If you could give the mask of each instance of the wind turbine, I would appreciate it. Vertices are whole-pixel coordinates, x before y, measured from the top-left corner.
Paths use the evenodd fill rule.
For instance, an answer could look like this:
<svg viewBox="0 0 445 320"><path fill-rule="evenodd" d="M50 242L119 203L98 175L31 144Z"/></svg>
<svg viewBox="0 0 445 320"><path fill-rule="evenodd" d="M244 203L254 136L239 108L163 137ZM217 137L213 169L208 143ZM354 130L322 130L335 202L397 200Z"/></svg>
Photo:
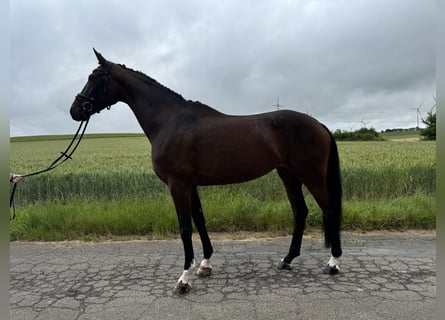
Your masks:
<svg viewBox="0 0 445 320"><path fill-rule="evenodd" d="M423 105L423 101L422 101L417 108L411 108L411 110L416 110L417 118L417 128L419 128L419 118L421 118L421 114L420 109L422 106Z"/></svg>
<svg viewBox="0 0 445 320"><path fill-rule="evenodd" d="M279 98L277 98L277 103L271 106L273 106L277 108L277 110L280 110L280 107L283 107L283 105L280 105L279 100Z"/></svg>
<svg viewBox="0 0 445 320"><path fill-rule="evenodd" d="M371 122L366 122L365 123L364 118L362 115L362 119L359 121L357 122L360 122L362 126L362 128L366 128L366 126Z"/></svg>
<svg viewBox="0 0 445 320"><path fill-rule="evenodd" d="M434 95L432 96L434 100L434 103L430 111L430 113L432 113L434 108L436 108L437 101L435 96Z"/></svg>

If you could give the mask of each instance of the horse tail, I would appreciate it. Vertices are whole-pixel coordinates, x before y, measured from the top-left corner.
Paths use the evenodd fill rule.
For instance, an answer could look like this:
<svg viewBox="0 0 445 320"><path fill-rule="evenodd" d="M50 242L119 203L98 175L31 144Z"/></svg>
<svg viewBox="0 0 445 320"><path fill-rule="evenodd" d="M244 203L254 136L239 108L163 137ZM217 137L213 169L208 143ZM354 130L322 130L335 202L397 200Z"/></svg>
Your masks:
<svg viewBox="0 0 445 320"><path fill-rule="evenodd" d="M328 209L327 216L323 218L323 224L325 236L325 245L328 249L335 242L340 242L340 231L342 216L342 186L340 166L337 144L331 132L325 127L330 136L330 149L327 167L327 177L328 199ZM337 256L341 255L340 251Z"/></svg>

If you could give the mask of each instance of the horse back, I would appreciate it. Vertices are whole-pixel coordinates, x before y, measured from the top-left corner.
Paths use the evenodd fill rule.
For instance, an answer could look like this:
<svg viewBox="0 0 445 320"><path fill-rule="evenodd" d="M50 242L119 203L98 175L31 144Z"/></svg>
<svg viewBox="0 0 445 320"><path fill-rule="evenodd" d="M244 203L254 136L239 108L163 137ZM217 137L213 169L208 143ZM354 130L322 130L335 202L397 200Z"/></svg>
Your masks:
<svg viewBox="0 0 445 320"><path fill-rule="evenodd" d="M232 116L219 113L210 113L197 117L190 115L184 116L171 123L171 127L165 129L166 133L160 136L160 141L152 141L153 148L152 153L153 167L163 181L167 181L171 177L184 179L198 185L235 183L254 179L276 168L289 166L289 162L311 157L313 146L323 145L322 141L326 138L326 130L314 119L304 114L293 111L281 110L273 112L247 116Z"/></svg>

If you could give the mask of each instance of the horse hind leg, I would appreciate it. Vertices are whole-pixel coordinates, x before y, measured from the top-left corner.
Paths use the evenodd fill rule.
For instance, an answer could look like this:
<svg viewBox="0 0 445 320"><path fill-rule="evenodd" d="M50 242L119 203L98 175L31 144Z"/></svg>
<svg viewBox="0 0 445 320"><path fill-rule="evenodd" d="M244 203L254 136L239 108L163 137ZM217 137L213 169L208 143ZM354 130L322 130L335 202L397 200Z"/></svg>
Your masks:
<svg viewBox="0 0 445 320"><path fill-rule="evenodd" d="M196 272L197 275L203 277L209 276L212 270L212 267L210 263L210 258L213 253L213 249L205 224L205 220L198 192L196 186L192 190L192 217L197 230L200 236L203 248L204 257L200 264L200 265Z"/></svg>
<svg viewBox="0 0 445 320"><path fill-rule="evenodd" d="M278 269L285 270L292 270L291 263L294 258L300 255L300 252L303 234L308 213L308 209L306 205L302 191L302 184L298 177L289 170L282 168L276 170L277 171L284 184L292 210L294 219L294 227L292 239L288 254L281 260L278 266Z"/></svg>
<svg viewBox="0 0 445 320"><path fill-rule="evenodd" d="M338 273L340 269L339 266L339 259L342 254L340 235L340 228L341 208L331 205L329 199L329 191L326 185L322 183L319 187L314 187L314 185L306 185L321 209L323 214L323 223L325 243L325 247L331 248L331 257L323 272L327 274L333 275Z"/></svg>

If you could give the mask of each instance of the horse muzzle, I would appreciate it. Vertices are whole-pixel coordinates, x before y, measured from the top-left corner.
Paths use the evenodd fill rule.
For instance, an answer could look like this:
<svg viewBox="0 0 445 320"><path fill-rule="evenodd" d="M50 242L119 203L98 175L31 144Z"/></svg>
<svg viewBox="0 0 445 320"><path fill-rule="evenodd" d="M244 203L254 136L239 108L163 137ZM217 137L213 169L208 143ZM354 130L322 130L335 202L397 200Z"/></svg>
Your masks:
<svg viewBox="0 0 445 320"><path fill-rule="evenodd" d="M72 105L70 109L70 113L73 120L78 121L85 121L89 119L89 118L92 113L92 105L88 102L84 102L80 104L75 101Z"/></svg>
<svg viewBox="0 0 445 320"><path fill-rule="evenodd" d="M78 94L75 99L75 100L72 105L70 111L71 117L72 115L73 120L78 121L83 121L88 120L91 115L97 111L95 111L94 102L94 98L86 96L82 94Z"/></svg>

